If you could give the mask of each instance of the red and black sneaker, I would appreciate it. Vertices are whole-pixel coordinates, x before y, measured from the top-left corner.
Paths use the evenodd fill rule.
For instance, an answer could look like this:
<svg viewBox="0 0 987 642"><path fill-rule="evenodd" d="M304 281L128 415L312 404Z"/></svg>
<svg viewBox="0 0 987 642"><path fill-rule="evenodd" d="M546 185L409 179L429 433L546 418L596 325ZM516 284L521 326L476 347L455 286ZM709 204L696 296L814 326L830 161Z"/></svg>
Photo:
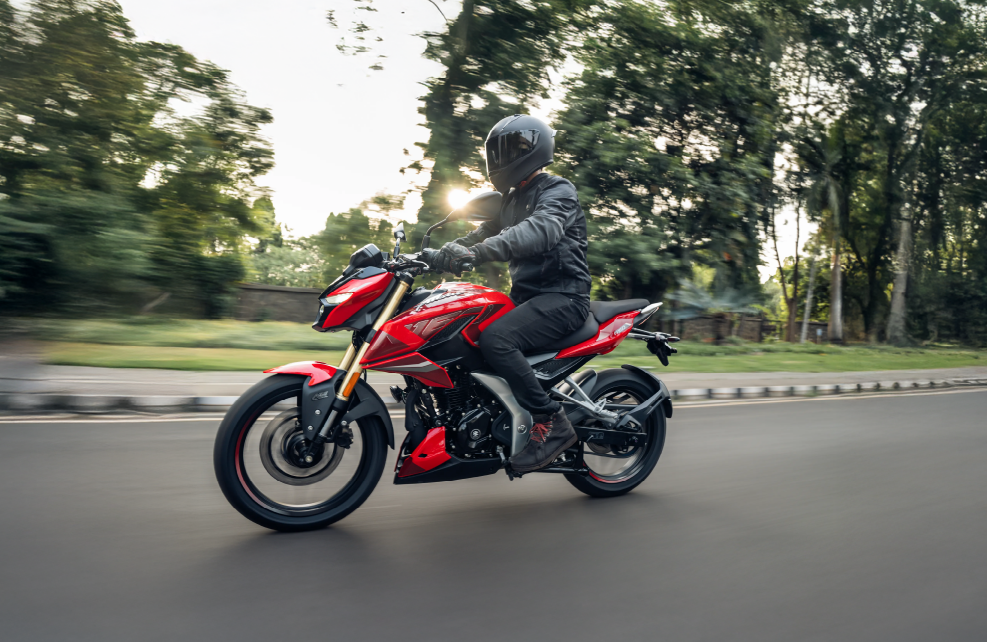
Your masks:
<svg viewBox="0 0 987 642"><path fill-rule="evenodd" d="M561 454L576 443L578 438L564 411L561 409L553 414L533 415L534 424L531 429L529 439L524 449L510 460L511 469L518 473L525 473L534 471L549 465Z"/></svg>

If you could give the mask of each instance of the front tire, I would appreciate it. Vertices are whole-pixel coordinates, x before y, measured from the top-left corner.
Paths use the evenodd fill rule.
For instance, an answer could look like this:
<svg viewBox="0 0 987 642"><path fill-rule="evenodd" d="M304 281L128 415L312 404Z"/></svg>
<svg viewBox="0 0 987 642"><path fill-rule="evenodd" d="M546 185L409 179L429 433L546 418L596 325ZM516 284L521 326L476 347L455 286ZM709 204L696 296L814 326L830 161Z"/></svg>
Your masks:
<svg viewBox="0 0 987 642"><path fill-rule="evenodd" d="M306 470L291 466L280 449L289 449L296 439L291 422L292 402L297 413L298 399L307 378L303 376L275 374L255 384L230 408L219 428L214 447L214 468L219 485L230 504L246 518L264 527L280 531L301 531L323 528L349 515L367 499L380 479L384 467L388 446L383 421L374 415L358 420L353 445L343 451L337 451L334 444L326 444L326 462L315 462L327 468L306 477ZM290 474L273 474L271 451L279 463Z"/></svg>
<svg viewBox="0 0 987 642"><path fill-rule="evenodd" d="M642 483L654 469L663 450L666 431L666 419L660 407L651 414L643 429L648 436L644 446L623 452L598 448L602 452L597 453L584 443L584 461L590 472L586 475L568 473L563 476L575 487L586 494L595 497L612 497L626 494ZM632 407L654 395L653 388L626 370L613 369L602 372L590 397L596 402L606 398L608 402L608 407L622 405ZM612 462L616 462L616 466L608 466Z"/></svg>

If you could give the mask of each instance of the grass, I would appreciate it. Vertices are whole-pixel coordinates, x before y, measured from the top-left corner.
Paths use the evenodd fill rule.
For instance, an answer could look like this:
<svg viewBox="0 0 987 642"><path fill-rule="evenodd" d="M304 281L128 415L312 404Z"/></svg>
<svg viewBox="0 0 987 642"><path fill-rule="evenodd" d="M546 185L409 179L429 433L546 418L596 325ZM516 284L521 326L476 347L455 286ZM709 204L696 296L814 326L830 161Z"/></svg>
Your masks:
<svg viewBox="0 0 987 642"><path fill-rule="evenodd" d="M252 322L229 320L208 320L166 319L137 317L128 319L38 320L18 320L17 325L27 329L35 339L62 342L155 347L226 348L252 350L323 350L328 349L345 350L350 340L350 333L319 333L306 324L286 322Z"/></svg>
<svg viewBox="0 0 987 642"><path fill-rule="evenodd" d="M761 350L749 346L745 349L739 346L713 346L696 342L682 342L676 346L680 353L671 356L668 371L706 373L758 372L837 372L916 369L951 368L974 366L987 366L987 351L947 349L902 349L885 346L789 346L792 350L770 349L770 344ZM624 363L654 366L659 370L663 369L656 357L652 357L643 343L625 340L615 351L592 361L599 366L614 367Z"/></svg>
<svg viewBox="0 0 987 642"><path fill-rule="evenodd" d="M259 350L224 348L154 347L62 342L47 342L44 347L44 359L46 363L56 365L90 366L118 368L150 368L201 371L261 371L291 362L318 360L334 364L340 362L343 351L321 351Z"/></svg>
<svg viewBox="0 0 987 642"><path fill-rule="evenodd" d="M28 330L34 338L44 341L45 361L50 364L128 368L155 368L210 371L233 370L261 370L293 361L314 359L337 363L349 341L349 333L317 333L305 324L274 322L246 322L227 320L172 320L137 318L116 320L18 320L15 325ZM742 343L720 346L699 342L683 342L677 345L679 353L671 357L670 372L827 372L942 368L987 365L987 351L944 347L922 348L897 348L886 346L836 346L774 342L760 344ZM595 367L612 367L625 363L663 369L641 341L626 340L612 353L592 361Z"/></svg>

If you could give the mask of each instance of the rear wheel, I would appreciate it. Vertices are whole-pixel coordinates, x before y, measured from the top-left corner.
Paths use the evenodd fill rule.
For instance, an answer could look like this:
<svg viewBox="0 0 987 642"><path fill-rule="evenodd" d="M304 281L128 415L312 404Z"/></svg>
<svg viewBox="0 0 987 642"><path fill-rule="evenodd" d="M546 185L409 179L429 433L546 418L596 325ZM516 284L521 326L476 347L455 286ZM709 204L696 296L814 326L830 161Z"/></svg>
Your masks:
<svg viewBox="0 0 987 642"><path fill-rule="evenodd" d="M385 463L387 444L384 425L378 417L370 416L362 419L344 435L349 445L326 444L315 450L308 449L299 421L298 397L307 378L301 376L276 374L256 384L237 401L224 418L217 435L214 451L214 466L218 482L228 501L244 516L262 526L281 531L297 531L321 528L341 519L356 509L367 499L379 480Z"/></svg>
<svg viewBox="0 0 987 642"><path fill-rule="evenodd" d="M665 417L660 408L655 410L640 431L647 436L643 446L623 448L593 444L584 444L584 462L589 470L588 475L566 474L565 478L580 491L595 497L610 497L625 494L643 482L653 470L662 452L665 438ZM624 370L603 371L591 396L596 403L605 399L608 409L619 412L629 410L650 397L655 392L651 387Z"/></svg>

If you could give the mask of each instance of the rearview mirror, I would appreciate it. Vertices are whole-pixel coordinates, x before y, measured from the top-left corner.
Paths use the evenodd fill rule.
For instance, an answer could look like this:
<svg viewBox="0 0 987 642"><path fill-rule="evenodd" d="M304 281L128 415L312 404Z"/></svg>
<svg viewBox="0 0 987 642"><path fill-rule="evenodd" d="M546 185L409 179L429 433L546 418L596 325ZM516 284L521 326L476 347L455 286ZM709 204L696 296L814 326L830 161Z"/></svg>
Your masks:
<svg viewBox="0 0 987 642"><path fill-rule="evenodd" d="M499 216L502 202L502 193L495 191L489 191L480 193L474 196L462 206L453 213L455 218L459 220L467 220L473 222L482 222L494 220Z"/></svg>
<svg viewBox="0 0 987 642"><path fill-rule="evenodd" d="M404 229L403 220L395 226L393 230L393 237L398 241L402 241L406 240L406 237Z"/></svg>

